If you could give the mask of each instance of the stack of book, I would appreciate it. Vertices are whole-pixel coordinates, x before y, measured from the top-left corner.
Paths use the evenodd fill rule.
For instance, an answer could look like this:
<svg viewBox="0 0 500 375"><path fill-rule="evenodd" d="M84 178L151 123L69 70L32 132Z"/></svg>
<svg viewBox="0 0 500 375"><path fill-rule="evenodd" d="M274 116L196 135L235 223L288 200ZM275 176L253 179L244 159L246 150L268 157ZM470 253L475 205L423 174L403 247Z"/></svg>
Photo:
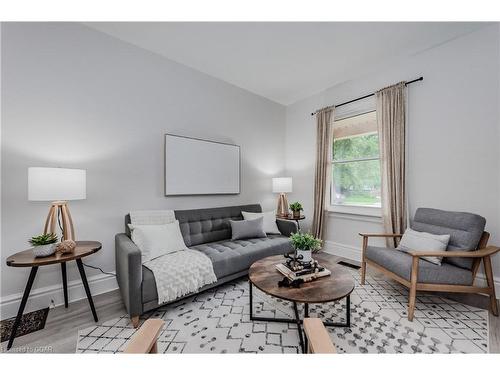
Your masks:
<svg viewBox="0 0 500 375"><path fill-rule="evenodd" d="M291 281L297 280L299 278L304 280L304 282L310 281L321 277L328 276L332 273L326 268L320 266L316 267L305 267L302 269L297 271L293 271L288 265L287 263L280 263L275 266L277 270L285 276Z"/></svg>

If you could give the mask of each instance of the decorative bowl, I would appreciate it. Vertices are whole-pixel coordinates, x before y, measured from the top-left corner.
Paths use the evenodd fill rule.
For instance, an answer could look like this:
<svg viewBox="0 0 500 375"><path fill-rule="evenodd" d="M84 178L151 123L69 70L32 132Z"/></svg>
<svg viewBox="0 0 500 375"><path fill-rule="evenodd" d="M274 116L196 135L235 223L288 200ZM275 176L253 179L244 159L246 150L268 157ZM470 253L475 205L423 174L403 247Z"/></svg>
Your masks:
<svg viewBox="0 0 500 375"><path fill-rule="evenodd" d="M42 245L33 247L33 252L36 258L37 257L46 257L51 255L55 253L56 248L57 244L53 242L53 244Z"/></svg>

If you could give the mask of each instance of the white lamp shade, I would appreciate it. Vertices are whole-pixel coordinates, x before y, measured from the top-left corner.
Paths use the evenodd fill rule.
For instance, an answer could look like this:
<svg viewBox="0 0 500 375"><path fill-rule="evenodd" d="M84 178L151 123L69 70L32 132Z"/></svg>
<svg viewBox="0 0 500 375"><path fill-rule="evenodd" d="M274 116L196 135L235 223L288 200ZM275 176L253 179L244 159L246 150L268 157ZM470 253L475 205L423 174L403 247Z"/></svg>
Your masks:
<svg viewBox="0 0 500 375"><path fill-rule="evenodd" d="M30 167L28 170L28 199L31 201L60 201L86 199L86 170L80 169L51 168L37 167Z"/></svg>
<svg viewBox="0 0 500 375"><path fill-rule="evenodd" d="M273 192L276 193L288 193L292 192L292 178L290 177L281 177L277 178L273 178L272 180L273 186Z"/></svg>

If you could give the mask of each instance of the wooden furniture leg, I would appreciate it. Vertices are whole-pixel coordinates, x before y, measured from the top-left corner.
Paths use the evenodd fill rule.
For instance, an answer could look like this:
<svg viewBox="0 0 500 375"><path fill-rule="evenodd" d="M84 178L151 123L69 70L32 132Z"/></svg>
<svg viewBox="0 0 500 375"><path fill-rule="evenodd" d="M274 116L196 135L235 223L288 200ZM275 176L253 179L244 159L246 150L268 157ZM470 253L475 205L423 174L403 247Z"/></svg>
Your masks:
<svg viewBox="0 0 500 375"><path fill-rule="evenodd" d="M139 326L139 316L134 316L130 317L133 327L136 328Z"/></svg>
<svg viewBox="0 0 500 375"><path fill-rule="evenodd" d="M368 241L368 237L363 237L362 254L361 274L361 285L363 285L365 284L366 266L365 253L367 246Z"/></svg>
<svg viewBox="0 0 500 375"><path fill-rule="evenodd" d="M410 284L409 304L408 311L408 321L412 321L414 316L414 312L416 301L416 294L417 288L418 274L419 258L417 257L413 257L412 264Z"/></svg>
<svg viewBox="0 0 500 375"><path fill-rule="evenodd" d="M484 267L488 286L490 289L490 305L491 311L493 315L498 316L499 315L498 310L498 306L496 298L495 288L493 275L491 261L491 257L486 255L483 259Z"/></svg>
<svg viewBox="0 0 500 375"><path fill-rule="evenodd" d="M304 318L303 323L305 335L307 338L308 345L307 348L307 352L313 354L323 354L336 353L335 348L331 340L327 330L322 322L320 318Z"/></svg>
<svg viewBox="0 0 500 375"><path fill-rule="evenodd" d="M129 343L125 349L123 353L136 354L140 354L157 353L157 340L162 328L164 324L164 321L160 319L147 319L141 327L132 337Z"/></svg>

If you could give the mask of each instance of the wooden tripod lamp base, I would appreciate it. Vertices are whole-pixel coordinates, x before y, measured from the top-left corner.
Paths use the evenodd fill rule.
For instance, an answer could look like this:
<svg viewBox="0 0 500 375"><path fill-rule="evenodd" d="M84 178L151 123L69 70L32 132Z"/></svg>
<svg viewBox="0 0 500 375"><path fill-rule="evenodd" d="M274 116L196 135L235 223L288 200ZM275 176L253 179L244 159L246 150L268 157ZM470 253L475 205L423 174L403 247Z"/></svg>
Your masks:
<svg viewBox="0 0 500 375"><path fill-rule="evenodd" d="M288 208L288 204L287 197L285 193L280 193L279 195L277 209L277 216L280 217L288 217L289 212Z"/></svg>
<svg viewBox="0 0 500 375"><path fill-rule="evenodd" d="M292 192L292 177L277 177L272 179L272 189L273 193L279 193L279 195L276 215L279 217L287 217L289 212L289 208L286 193Z"/></svg>
<svg viewBox="0 0 500 375"><path fill-rule="evenodd" d="M44 233L56 233L56 224L60 215L61 220L62 232L62 236L61 240L75 240L74 228L70 212L66 201L54 201L51 205L45 224L44 229Z"/></svg>

